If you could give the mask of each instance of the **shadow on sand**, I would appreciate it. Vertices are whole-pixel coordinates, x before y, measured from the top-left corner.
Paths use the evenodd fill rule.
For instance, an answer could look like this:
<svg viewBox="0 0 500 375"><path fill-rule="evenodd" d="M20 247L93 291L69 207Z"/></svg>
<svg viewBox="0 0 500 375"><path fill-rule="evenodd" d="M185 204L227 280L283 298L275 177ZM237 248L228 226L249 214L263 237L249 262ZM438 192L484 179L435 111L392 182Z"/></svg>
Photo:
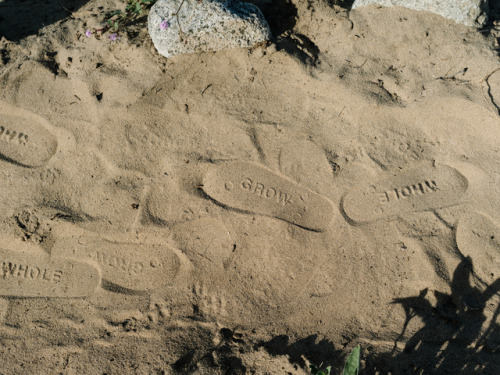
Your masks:
<svg viewBox="0 0 500 375"><path fill-rule="evenodd" d="M65 18L89 1L87 0L4 0L0 2L0 38L5 36L8 40L16 42L25 37L35 34L42 28Z"/></svg>
<svg viewBox="0 0 500 375"><path fill-rule="evenodd" d="M376 369L382 373L403 374L437 374L498 375L500 370L500 327L498 323L500 311L497 294L500 290L500 278L486 288L479 288L471 285L472 263L470 258L465 258L455 270L451 286L451 295L434 292L436 303L431 304L428 299L431 292L427 289L422 290L419 296L395 299L393 303L401 304L405 311L406 317L400 336L396 341L392 352L374 355L367 359L367 374L376 373ZM417 317L424 325L407 342L403 351L397 352L396 342L403 337L410 321ZM484 313L488 306L490 314Z"/></svg>

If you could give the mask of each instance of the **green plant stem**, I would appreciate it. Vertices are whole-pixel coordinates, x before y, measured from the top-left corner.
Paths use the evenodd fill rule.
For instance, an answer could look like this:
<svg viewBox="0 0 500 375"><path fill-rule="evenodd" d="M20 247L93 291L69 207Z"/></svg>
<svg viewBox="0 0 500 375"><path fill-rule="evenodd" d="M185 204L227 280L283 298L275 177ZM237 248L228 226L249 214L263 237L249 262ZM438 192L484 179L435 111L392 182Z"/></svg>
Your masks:
<svg viewBox="0 0 500 375"><path fill-rule="evenodd" d="M182 0L175 14L176 19L179 27L179 31L180 41L183 41L183 38L184 34L182 30L178 14L182 7L185 1L186 0Z"/></svg>

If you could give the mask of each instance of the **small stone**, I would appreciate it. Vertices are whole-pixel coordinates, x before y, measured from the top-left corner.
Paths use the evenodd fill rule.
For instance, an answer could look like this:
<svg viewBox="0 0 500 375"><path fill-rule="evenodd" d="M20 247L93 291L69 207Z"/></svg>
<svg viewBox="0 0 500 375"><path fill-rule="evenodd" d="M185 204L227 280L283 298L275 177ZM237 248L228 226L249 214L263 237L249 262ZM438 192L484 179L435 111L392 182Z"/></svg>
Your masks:
<svg viewBox="0 0 500 375"><path fill-rule="evenodd" d="M396 6L405 7L413 10L433 12L444 17L455 21L455 22L469 26L481 27L486 23L487 17L486 13L488 9L488 0L443 0L439 1L433 0L356 0L353 5L352 9L362 6L374 4L387 7Z"/></svg>
<svg viewBox="0 0 500 375"><path fill-rule="evenodd" d="M231 0L224 1L216 0L158 0L151 9L148 18L148 30L154 44L159 53L167 58L180 54L211 51L217 51L232 48L245 48L271 38L271 33L266 20L258 7L252 4ZM165 28L161 26L167 22L169 27Z"/></svg>

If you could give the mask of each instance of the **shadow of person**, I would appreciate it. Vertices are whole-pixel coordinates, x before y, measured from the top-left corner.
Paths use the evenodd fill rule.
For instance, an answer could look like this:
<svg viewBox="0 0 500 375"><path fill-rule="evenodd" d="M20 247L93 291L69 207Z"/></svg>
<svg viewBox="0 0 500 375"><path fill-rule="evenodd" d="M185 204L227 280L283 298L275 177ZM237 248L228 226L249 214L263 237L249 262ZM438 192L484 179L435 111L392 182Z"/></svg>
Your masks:
<svg viewBox="0 0 500 375"><path fill-rule="evenodd" d="M498 375L500 367L500 327L497 321L500 311L500 305L494 306L495 301L490 303L495 309L491 317L485 313L485 308L494 295L500 292L500 278L484 289L471 284L471 278L473 274L472 262L469 257L462 260L454 271L450 295L434 291L436 301L434 305L428 300L429 289L422 290L418 296L394 299L393 303L401 304L405 312L406 319L391 353L374 354L368 361L368 372L376 367L395 374L493 374ZM397 342L403 338L410 321L418 317L423 325L406 343L403 351L397 351Z"/></svg>
<svg viewBox="0 0 500 375"><path fill-rule="evenodd" d="M16 42L30 35L34 35L42 28L65 18L89 1L87 0L0 0L0 38L4 37L11 41Z"/></svg>

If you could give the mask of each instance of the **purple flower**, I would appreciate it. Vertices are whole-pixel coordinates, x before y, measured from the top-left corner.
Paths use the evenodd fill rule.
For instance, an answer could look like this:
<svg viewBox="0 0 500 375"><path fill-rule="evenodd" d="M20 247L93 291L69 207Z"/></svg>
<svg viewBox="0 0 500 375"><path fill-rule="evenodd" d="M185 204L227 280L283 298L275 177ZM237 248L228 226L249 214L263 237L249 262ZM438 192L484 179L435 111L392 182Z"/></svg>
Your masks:
<svg viewBox="0 0 500 375"><path fill-rule="evenodd" d="M88 28L85 32L85 34L87 37L91 37L92 33L93 32L89 29Z"/></svg>
<svg viewBox="0 0 500 375"><path fill-rule="evenodd" d="M113 33L109 35L109 38L113 41L117 40L118 38L119 40L119 37L117 33Z"/></svg>
<svg viewBox="0 0 500 375"><path fill-rule="evenodd" d="M163 20L160 24L160 28L161 30L165 30L166 28L170 27L170 23L166 20Z"/></svg>

